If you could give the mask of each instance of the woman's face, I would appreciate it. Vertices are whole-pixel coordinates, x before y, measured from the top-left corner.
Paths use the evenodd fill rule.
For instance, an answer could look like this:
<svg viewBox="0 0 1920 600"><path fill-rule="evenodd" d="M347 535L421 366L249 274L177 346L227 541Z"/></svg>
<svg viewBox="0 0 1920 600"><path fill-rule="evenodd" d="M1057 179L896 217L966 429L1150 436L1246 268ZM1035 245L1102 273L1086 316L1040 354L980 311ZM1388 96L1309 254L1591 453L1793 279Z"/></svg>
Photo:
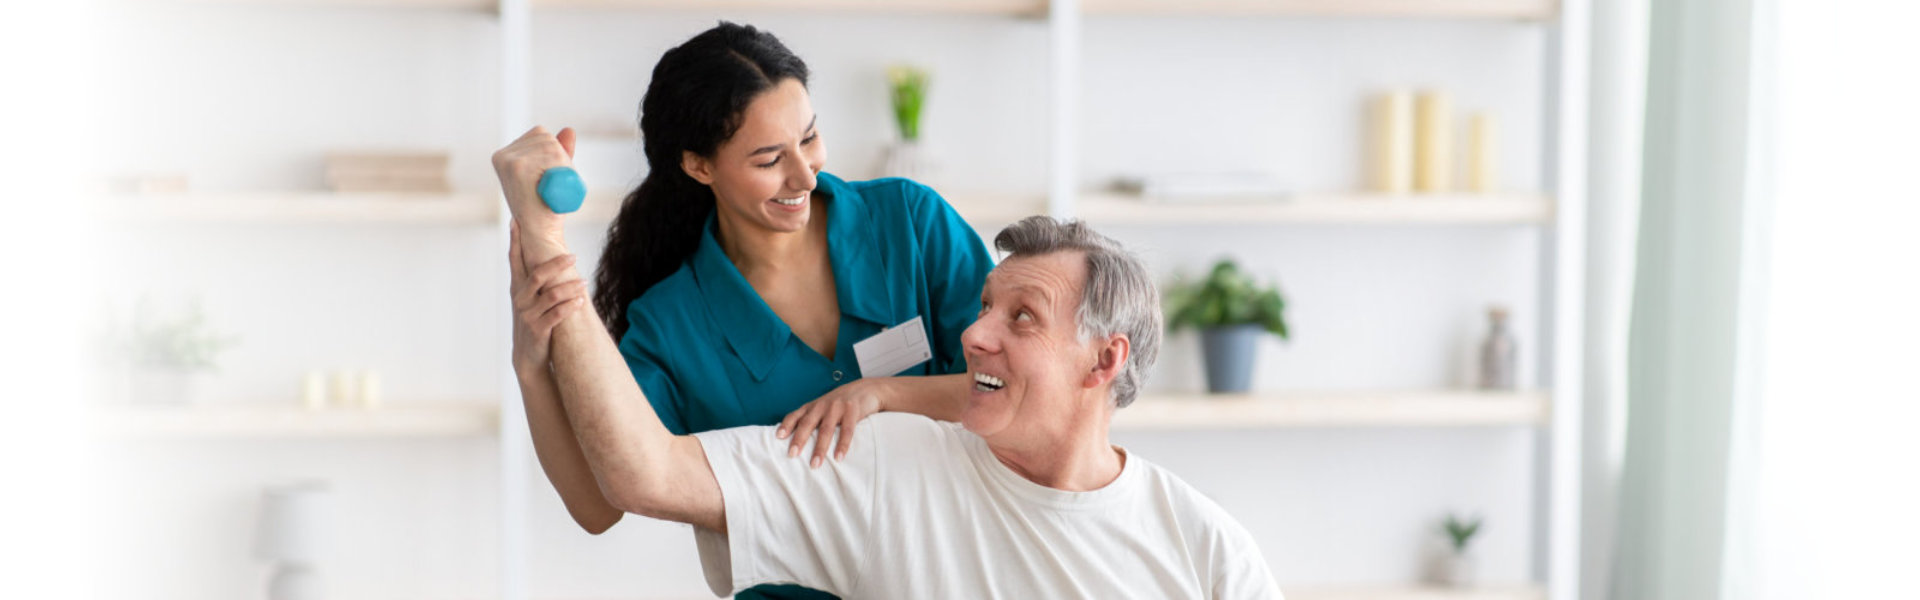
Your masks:
<svg viewBox="0 0 1920 600"><path fill-rule="evenodd" d="M716 150L714 157L702 157L690 152L683 157L683 168L697 180L710 186L716 194L719 217L730 228L740 226L776 232L799 232L809 223L816 178L827 155L815 122L816 118L804 85L789 77L758 96L746 107L740 128Z"/></svg>

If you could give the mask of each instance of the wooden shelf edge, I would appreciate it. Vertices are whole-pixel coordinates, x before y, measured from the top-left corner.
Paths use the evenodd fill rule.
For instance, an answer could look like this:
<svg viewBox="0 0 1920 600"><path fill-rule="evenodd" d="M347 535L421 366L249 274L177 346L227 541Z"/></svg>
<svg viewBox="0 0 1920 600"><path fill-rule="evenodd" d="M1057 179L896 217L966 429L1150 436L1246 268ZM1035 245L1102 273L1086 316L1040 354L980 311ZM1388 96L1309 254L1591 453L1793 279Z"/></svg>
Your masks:
<svg viewBox="0 0 1920 600"><path fill-rule="evenodd" d="M171 0L170 3L188 5L279 7L331 7L394 10L427 10L492 11L498 7L497 0ZM106 7L121 4L135 4L130 0L108 0Z"/></svg>
<svg viewBox="0 0 1920 600"><path fill-rule="evenodd" d="M1038 194L1026 195L990 192L980 193L962 193L942 195L964 219L977 227L984 225L1003 226L1033 214L1046 214L1046 199ZM568 224L603 228L612 222L628 190L590 192L586 202L578 213L568 218Z"/></svg>
<svg viewBox="0 0 1920 600"><path fill-rule="evenodd" d="M1421 194L1395 195L1364 193L1321 193L1292 195L1284 198L1250 198L1213 201L1158 201L1132 196L1109 194L1087 194L1080 197L1077 213L1090 222L1116 224L1320 224L1433 225L1542 225L1553 221L1553 202L1544 195L1524 193L1481 194Z"/></svg>
<svg viewBox="0 0 1920 600"><path fill-rule="evenodd" d="M102 196L91 202L84 213L101 222L120 224L159 223L362 223L478 225L497 223L505 206L496 193L341 193L316 191L312 192L241 192Z"/></svg>
<svg viewBox="0 0 1920 600"><path fill-rule="evenodd" d="M313 410L288 405L138 406L115 406L94 408L90 418L97 434L110 439L335 438L374 437L480 437L496 435L500 416L498 405L478 401L436 404L404 404L371 409L334 408Z"/></svg>
<svg viewBox="0 0 1920 600"><path fill-rule="evenodd" d="M1423 0L1410 2L1405 0L1188 0L1176 3L1159 0L1082 0L1084 15L1174 16L1283 16L1358 18L1409 18L1542 21L1551 19L1559 13L1558 0Z"/></svg>
<svg viewBox="0 0 1920 600"><path fill-rule="evenodd" d="M1486 392L1466 390L1436 390L1393 392L1258 393L1242 395L1178 394L1146 394L1114 414L1114 431L1195 430L1320 427L1422 427L1543 426L1549 421L1549 394L1540 391Z"/></svg>
<svg viewBox="0 0 1920 600"><path fill-rule="evenodd" d="M1422 585L1395 585L1283 586L1283 592L1289 600L1545 600L1545 588L1537 584L1507 584L1463 587L1459 588Z"/></svg>
<svg viewBox="0 0 1920 600"><path fill-rule="evenodd" d="M781 11L810 13L979 15L1021 17L1044 17L1048 12L1048 0L812 0L803 5L789 0L532 0L534 8L602 9L682 11Z"/></svg>

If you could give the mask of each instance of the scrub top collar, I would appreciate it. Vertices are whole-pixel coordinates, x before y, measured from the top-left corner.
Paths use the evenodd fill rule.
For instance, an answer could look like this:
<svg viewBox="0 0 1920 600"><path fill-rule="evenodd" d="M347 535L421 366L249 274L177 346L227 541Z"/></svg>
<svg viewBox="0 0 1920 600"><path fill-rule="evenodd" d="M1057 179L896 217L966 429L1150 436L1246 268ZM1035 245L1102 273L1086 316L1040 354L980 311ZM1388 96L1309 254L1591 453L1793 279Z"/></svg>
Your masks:
<svg viewBox="0 0 1920 600"><path fill-rule="evenodd" d="M715 237L718 222L711 214L704 227L700 245L689 260L703 300L709 304L716 328L722 332L734 353L741 359L756 382L764 380L792 335L791 328L764 302L722 250ZM828 199L826 207L829 256L836 283L840 313L888 328L896 324L891 313L893 289L884 278L887 271L877 236L870 223L864 197L839 178L822 171L817 177L816 195L823 193ZM854 339L837 341L835 360L844 359Z"/></svg>

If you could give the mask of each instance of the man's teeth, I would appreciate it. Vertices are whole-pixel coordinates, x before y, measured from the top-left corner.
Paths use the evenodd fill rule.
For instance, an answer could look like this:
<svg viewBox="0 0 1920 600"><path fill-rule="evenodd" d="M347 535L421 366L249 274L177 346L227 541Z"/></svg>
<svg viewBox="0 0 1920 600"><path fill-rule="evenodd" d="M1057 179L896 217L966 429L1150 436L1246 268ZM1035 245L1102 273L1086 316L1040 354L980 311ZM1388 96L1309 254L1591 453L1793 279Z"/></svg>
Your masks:
<svg viewBox="0 0 1920 600"><path fill-rule="evenodd" d="M797 206L803 203L806 197L804 195L788 199L778 199L780 198L773 199L774 202L788 206Z"/></svg>
<svg viewBox="0 0 1920 600"><path fill-rule="evenodd" d="M975 378L976 382L976 389L983 391L997 391L1005 386L1005 382L997 377L984 374L976 374Z"/></svg>

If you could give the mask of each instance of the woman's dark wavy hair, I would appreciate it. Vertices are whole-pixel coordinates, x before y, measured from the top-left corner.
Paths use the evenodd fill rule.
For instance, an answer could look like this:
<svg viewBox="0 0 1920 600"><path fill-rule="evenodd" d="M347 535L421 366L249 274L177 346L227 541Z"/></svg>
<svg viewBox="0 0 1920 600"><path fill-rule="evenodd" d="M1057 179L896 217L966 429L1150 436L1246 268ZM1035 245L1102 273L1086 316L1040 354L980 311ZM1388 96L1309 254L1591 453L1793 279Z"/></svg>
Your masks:
<svg viewBox="0 0 1920 600"><path fill-rule="evenodd" d="M647 290L673 273L695 250L702 234L701 228L715 209L715 197L711 188L691 178L681 167L684 150L710 157L740 127L745 109L756 96L791 78L806 86L809 73L805 63L770 33L725 21L665 53L654 69L641 105L639 122L649 171L642 183L626 196L611 226L596 276L594 304L613 338L621 338L628 326L626 308Z"/></svg>

